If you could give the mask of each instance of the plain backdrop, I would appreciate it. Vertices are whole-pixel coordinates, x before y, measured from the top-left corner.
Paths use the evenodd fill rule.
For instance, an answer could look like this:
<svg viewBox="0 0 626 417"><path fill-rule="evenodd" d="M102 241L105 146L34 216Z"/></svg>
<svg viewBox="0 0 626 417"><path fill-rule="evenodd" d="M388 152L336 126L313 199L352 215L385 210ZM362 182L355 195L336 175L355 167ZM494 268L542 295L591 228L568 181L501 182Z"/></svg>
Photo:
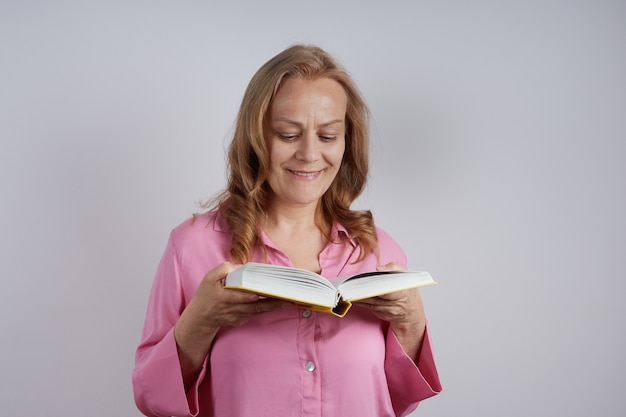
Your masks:
<svg viewBox="0 0 626 417"><path fill-rule="evenodd" d="M430 271L441 285L422 289L444 391L420 406L414 416L581 416L623 416L626 381L626 39L626 1L272 1L148 1L24 1L0 4L0 340L0 416L138 416L132 397L131 373L153 275L171 229L199 209L198 202L219 192L225 181L224 155L243 90L256 69L272 56L295 42L318 44L336 56L352 74L372 109L372 164L370 184L354 207L373 209L378 224L392 234L406 249L410 268Z"/></svg>

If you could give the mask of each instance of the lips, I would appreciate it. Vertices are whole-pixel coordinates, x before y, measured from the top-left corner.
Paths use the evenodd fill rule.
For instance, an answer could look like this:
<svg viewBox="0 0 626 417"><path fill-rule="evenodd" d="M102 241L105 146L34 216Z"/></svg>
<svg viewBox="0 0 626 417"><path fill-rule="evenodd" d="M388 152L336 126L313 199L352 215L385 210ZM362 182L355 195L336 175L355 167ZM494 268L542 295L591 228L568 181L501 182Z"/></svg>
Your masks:
<svg viewBox="0 0 626 417"><path fill-rule="evenodd" d="M296 176L304 178L313 178L319 175L322 171L303 171L287 170L291 173Z"/></svg>

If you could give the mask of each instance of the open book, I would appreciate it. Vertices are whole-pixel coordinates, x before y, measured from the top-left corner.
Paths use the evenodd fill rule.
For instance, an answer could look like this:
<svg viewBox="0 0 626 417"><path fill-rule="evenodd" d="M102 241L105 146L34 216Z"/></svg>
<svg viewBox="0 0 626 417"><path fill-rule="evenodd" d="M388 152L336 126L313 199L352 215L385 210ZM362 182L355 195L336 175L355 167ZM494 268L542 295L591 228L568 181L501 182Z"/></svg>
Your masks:
<svg viewBox="0 0 626 417"><path fill-rule="evenodd" d="M368 298L403 290L436 284L429 273L402 270L392 271L376 271L363 273L349 277L329 280L316 273L302 269L283 266L249 262L228 274L223 285L227 288L244 290L268 297L284 299L321 311L325 311L343 317L349 309L352 301Z"/></svg>

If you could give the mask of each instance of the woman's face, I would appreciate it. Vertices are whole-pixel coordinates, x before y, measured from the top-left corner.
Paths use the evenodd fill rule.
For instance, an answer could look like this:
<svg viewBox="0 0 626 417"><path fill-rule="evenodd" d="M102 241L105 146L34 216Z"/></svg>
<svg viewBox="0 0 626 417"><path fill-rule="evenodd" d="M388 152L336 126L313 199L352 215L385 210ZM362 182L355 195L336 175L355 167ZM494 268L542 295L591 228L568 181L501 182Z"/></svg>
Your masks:
<svg viewBox="0 0 626 417"><path fill-rule="evenodd" d="M307 80L299 78L289 78L283 82L274 99L269 111L265 135L270 152L270 170L267 181L271 187L273 204L281 204L292 207L315 205L324 193L328 190L340 167L345 149L345 123L347 100L346 94L340 84L333 80L326 78Z"/></svg>

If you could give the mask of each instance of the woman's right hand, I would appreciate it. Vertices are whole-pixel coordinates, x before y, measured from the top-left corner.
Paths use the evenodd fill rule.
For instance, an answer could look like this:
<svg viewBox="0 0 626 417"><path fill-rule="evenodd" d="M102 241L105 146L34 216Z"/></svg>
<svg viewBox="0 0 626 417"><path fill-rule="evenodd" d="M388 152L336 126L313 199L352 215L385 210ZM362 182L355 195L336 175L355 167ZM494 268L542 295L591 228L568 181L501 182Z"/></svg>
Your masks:
<svg viewBox="0 0 626 417"><path fill-rule="evenodd" d="M224 326L239 326L255 315L280 308L287 303L274 299L261 299L258 295L247 292L224 288L223 281L227 274L234 270L235 266L228 262L224 262L205 275L192 299L182 315L192 315L197 330L215 329Z"/></svg>
<svg viewBox="0 0 626 417"><path fill-rule="evenodd" d="M174 333L186 390L190 387L197 376L208 353L212 342L220 327L225 326L240 326L257 314L282 308L287 302L274 299L261 299L258 295L247 292L223 288L223 281L227 274L236 268L230 262L224 262L205 274L190 302L184 310L174 328Z"/></svg>

